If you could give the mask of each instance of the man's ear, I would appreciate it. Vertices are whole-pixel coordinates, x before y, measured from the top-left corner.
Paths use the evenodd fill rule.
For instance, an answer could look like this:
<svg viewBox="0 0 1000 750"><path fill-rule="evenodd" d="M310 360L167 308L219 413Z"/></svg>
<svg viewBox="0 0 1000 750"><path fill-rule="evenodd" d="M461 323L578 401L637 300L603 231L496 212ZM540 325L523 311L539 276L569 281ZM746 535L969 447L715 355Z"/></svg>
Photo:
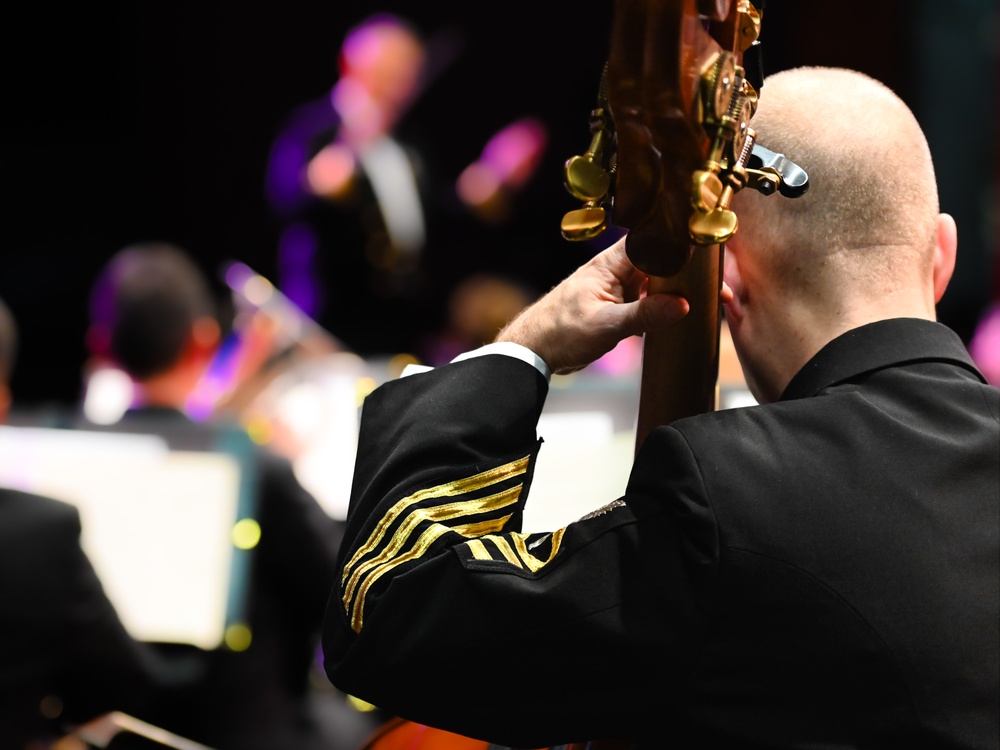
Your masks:
<svg viewBox="0 0 1000 750"><path fill-rule="evenodd" d="M731 308L735 311L740 309L745 293L739 259L739 244L732 240L724 245L723 252L723 281L730 289L732 293L732 299L726 301L727 308Z"/></svg>
<svg viewBox="0 0 1000 750"><path fill-rule="evenodd" d="M933 278L934 298L935 304L940 301L952 277L955 267L957 251L957 228L955 220L948 214L942 213L938 215L933 270Z"/></svg>

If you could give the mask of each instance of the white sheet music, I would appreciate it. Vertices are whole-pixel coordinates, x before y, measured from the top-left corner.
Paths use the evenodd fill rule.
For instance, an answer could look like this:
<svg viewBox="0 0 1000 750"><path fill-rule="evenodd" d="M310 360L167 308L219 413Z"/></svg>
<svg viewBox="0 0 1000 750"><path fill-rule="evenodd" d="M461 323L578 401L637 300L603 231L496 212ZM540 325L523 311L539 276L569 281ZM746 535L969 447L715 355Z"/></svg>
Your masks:
<svg viewBox="0 0 1000 750"><path fill-rule="evenodd" d="M77 505L81 515L82 531L81 542L128 632L141 641L188 643L210 650L223 644L234 552L231 533L239 511L240 466L235 457L221 452L171 450L163 439L150 435L117 434L66 429L0 426L0 485L56 498Z"/></svg>

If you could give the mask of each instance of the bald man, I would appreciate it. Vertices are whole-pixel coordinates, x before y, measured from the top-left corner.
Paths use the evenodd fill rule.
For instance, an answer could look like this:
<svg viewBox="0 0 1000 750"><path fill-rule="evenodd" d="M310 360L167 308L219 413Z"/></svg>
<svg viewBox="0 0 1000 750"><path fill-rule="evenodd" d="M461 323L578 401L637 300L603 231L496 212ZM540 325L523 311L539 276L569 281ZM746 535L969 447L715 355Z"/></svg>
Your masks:
<svg viewBox="0 0 1000 750"><path fill-rule="evenodd" d="M923 133L905 104L882 84L851 70L803 68L777 74L765 81L754 123L765 144L809 171L811 190L796 201L744 191L737 194L738 235L726 246L723 303L747 383L760 404L686 418L652 430L638 453L626 488L604 508L551 533L518 533L535 461L546 454L536 427L552 373L571 373L608 351L622 338L670 325L686 313L688 302L668 295L639 296L642 277L629 263L622 240L600 253L512 321L491 344L450 364L384 384L366 399L348 529L324 633L327 674L338 687L413 720L512 747L536 747L608 737L653 748L997 748L1000 582L1000 391L986 383L957 335L934 318L955 263L956 224L939 212L934 171Z"/></svg>

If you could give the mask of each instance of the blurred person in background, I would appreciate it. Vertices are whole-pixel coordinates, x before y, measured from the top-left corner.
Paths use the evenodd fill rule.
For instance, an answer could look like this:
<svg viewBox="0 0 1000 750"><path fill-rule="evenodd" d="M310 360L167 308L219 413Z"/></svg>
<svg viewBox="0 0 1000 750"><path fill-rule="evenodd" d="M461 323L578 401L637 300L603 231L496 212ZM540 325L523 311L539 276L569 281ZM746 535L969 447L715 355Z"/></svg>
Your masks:
<svg viewBox="0 0 1000 750"><path fill-rule="evenodd" d="M70 503L11 488L0 488L0 747L16 750L44 749L79 725L116 710L146 721L152 717L159 699L165 700L169 691L187 689L197 675L194 661L163 660L151 647L129 636L81 544L81 520L79 510ZM9 381L14 368L18 332L11 310L0 299L0 425L4 421L13 400Z"/></svg>
<svg viewBox="0 0 1000 750"><path fill-rule="evenodd" d="M518 116L500 127L457 120L454 125L466 137L480 129L488 132L478 153L465 155L464 167L449 165L439 149L454 147L447 122L425 103L432 87L462 50L463 38L450 28L427 36L409 20L384 11L368 15L347 29L337 53L337 78L328 93L291 111L271 146L266 165L266 198L278 231L277 285L291 300L359 355L370 357L416 354L424 337L447 326L449 296L462 280L477 271L496 272L503 263L510 269L509 251L470 254L469 247L483 247L483 233L494 237L517 222L518 200L536 172L549 140L546 125L536 116Z"/></svg>
<svg viewBox="0 0 1000 750"><path fill-rule="evenodd" d="M256 514L261 539L253 552L248 589L248 622L252 636L249 646L240 652L222 648L204 653L204 679L156 716L158 725L220 750L265 750L350 748L369 730L368 718L328 701L318 704L311 686L322 614L333 579L334 567L343 529L342 522L331 517L297 479L290 461L263 446L254 455L257 491ZM220 328L215 301L208 281L187 251L166 242L143 242L123 248L107 262L92 287L88 343L95 357L111 361L131 378L134 388L133 402L120 421L123 426L156 432L182 426L199 427L188 413L189 402L220 344ZM190 650L176 644L156 644L166 654Z"/></svg>
<svg viewBox="0 0 1000 750"><path fill-rule="evenodd" d="M456 356L490 342L511 319L534 300L537 296L528 286L498 274L476 273L461 281L454 289L448 299L448 316L446 326L441 330L420 339L418 350L419 359L426 364L434 366L447 363Z"/></svg>
<svg viewBox="0 0 1000 750"><path fill-rule="evenodd" d="M290 299L353 349L362 353L395 353L409 350L414 335L425 323L426 310L415 307L418 302L426 303L427 285L422 266L436 194L416 137L399 133L399 124L423 90L431 73L431 58L427 43L412 22L395 15L375 12L347 31L337 54L337 80L327 95L292 111L273 144L267 162L266 196L279 227L278 284ZM345 282L359 289L359 295L344 287Z"/></svg>

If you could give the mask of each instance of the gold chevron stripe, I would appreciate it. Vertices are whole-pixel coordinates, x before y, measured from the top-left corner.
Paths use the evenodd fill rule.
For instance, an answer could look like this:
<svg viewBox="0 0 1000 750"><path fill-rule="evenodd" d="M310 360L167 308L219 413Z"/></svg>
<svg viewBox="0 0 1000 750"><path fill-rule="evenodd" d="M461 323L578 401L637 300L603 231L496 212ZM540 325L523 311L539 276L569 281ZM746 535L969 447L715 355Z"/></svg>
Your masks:
<svg viewBox="0 0 1000 750"><path fill-rule="evenodd" d="M528 537L524 534L519 533L515 533L511 535L515 544L516 549L527 567L531 572L536 572L554 559L560 548L563 537L565 533L565 528L561 528L553 532L550 544L551 550L547 558L542 560L537 557L527 549L526 541Z"/></svg>
<svg viewBox="0 0 1000 750"><path fill-rule="evenodd" d="M481 550L472 549L475 559L493 560L484 542L488 541L495 545L506 560L517 567L526 568L532 572L536 572L554 559L560 547L566 529L560 529L552 533L551 550L547 558L542 560L529 551L527 547L527 540L529 535L515 532L509 534L510 542L507 538L492 535L484 537L480 540Z"/></svg>
<svg viewBox="0 0 1000 750"><path fill-rule="evenodd" d="M342 583L347 580L353 566L363 557L380 544L388 529L397 518L409 507L424 500L439 497L450 497L468 493L524 473L528 467L530 456L525 457L466 478L420 490L394 504L380 521L366 543L359 548L345 566L342 578Z"/></svg>
<svg viewBox="0 0 1000 750"><path fill-rule="evenodd" d="M472 539L465 543L474 558L478 560L483 560L485 561L492 560L492 557L486 549L485 546L480 539Z"/></svg>
<svg viewBox="0 0 1000 750"><path fill-rule="evenodd" d="M494 544L505 559L511 564L519 568L524 567L511 546L503 537L495 536L484 537Z"/></svg>
<svg viewBox="0 0 1000 750"><path fill-rule="evenodd" d="M449 532L456 532L464 536L476 537L499 531L512 517L508 515L500 518L451 527L436 523L424 530L408 552L384 563L370 573L360 587L351 612L351 627L356 632L360 632L363 625L363 612L365 599L370 588L380 577L399 565L422 556L437 539ZM345 597L345 607L349 606Z"/></svg>
<svg viewBox="0 0 1000 750"><path fill-rule="evenodd" d="M430 507L423 507L413 510L389 539L378 555L358 565L347 581L343 585L343 597L346 609L354 595L354 589L369 571L390 561L401 551L416 528L427 521L438 523L490 511L516 503L523 485L518 484L499 493L470 500L462 500Z"/></svg>

